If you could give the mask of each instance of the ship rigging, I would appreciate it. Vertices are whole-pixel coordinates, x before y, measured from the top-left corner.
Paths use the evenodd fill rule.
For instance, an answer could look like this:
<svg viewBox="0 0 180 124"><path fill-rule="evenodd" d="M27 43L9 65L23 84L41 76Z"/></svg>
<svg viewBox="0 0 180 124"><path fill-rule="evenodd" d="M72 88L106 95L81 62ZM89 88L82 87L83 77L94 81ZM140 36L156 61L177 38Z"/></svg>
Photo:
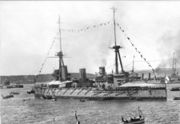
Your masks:
<svg viewBox="0 0 180 124"><path fill-rule="evenodd" d="M134 43L133 44L131 40L125 33L125 32L119 24L119 23L116 22L116 13L117 9L113 7L112 9L111 7L113 14L112 22L113 26L114 44L114 46L110 48L114 49L115 55L115 73L116 75L120 74L127 78L128 78L129 74L129 73L124 70L123 64L120 51L123 47L121 45L117 45L117 38L116 33L117 27L119 28L122 33L124 33L127 39L135 50L140 56L147 64L151 69L152 67L152 71L154 75L155 80L156 78L155 72L154 70L150 63L148 62L146 58L144 58L140 51L137 48ZM62 41L61 34L62 36L62 31L72 32L76 31L80 32L83 31L90 30L90 27L97 28L98 26L98 25L89 26L82 29L61 29L61 25L60 16L59 17L58 23L59 27L59 53L58 51L57 56L59 59L59 69L54 73L57 73L57 80L62 81L63 81L62 75L62 71L63 67L65 67L63 59ZM42 70L45 63L46 63L46 58L45 61L43 63L41 68L40 69L39 74L40 74ZM106 26L106 24L110 24L110 22L106 22L108 23L100 23L99 26L104 26L102 25ZM119 72L119 67L121 68L121 72ZM134 59L133 61L133 69L134 67ZM54 41L53 41L52 45L53 45ZM52 46L50 47L52 48Z"/></svg>
<svg viewBox="0 0 180 124"><path fill-rule="evenodd" d="M121 46L117 45L116 34L116 27L120 27L119 28L123 33L125 32L121 27L116 21L116 13L115 15L116 9L112 7L113 13L113 26L114 32L113 30L114 38L114 46L111 48L114 49L115 55L115 74L106 74L104 66L99 68L100 74L100 75L95 78L95 81L89 80L86 76L86 71L84 68L80 70L80 79L75 81L68 77L67 72L67 66L65 66L63 59L63 55L61 35L62 29L61 30L60 20L60 16L59 19L59 31L60 39L59 37L60 50L57 54L57 55L59 59L59 69L54 71L56 72L55 73L56 81L49 82L46 84L39 85L39 84L35 85L34 89L35 93L35 97L48 98L76 98L80 99L85 98L85 99L104 100L109 100L116 99L120 100L129 99L166 99L167 97L165 84L149 83L148 83L142 79L142 80L138 77L130 77L128 72L124 71L122 60L120 53ZM140 57L145 61L152 70L155 75L154 70L150 63L145 59L141 53L135 46L132 42L130 38L126 35L126 38L135 49L137 53L139 53ZM105 26L106 24L110 24L109 22L107 23L102 23L98 25L100 26ZM90 29L90 26L89 26L84 29L88 30ZM91 26L92 27L94 28L99 27L95 25ZM119 64L121 68L121 72L119 72ZM82 31L80 28L78 31ZM45 65L43 63L42 67ZM41 68L40 73L42 69L42 68ZM63 31L65 31L64 28ZM134 68L133 71L134 73ZM134 81L133 83L131 82ZM104 85L107 84L106 86Z"/></svg>

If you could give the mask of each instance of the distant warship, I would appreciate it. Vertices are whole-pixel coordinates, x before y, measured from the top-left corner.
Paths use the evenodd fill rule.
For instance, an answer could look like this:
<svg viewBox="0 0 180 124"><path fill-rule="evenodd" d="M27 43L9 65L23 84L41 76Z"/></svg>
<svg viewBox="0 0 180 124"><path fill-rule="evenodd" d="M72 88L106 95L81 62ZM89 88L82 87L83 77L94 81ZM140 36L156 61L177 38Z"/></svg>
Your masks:
<svg viewBox="0 0 180 124"><path fill-rule="evenodd" d="M119 100L135 100L150 99L154 99L165 100L167 97L166 84L159 81L151 79L151 74L149 74L149 80L144 80L144 75L143 73L140 77L133 69L131 73L127 72L124 70L122 61L119 49L123 48L122 47L116 43L116 26L115 13L115 9L113 9L113 15L114 37L114 46L111 48L114 49L115 55L115 73L110 74L106 74L106 72L105 67L99 67L99 74L92 80L88 79L86 75L86 69L84 68L80 69L80 79L72 79L70 75L68 73L67 67L64 63L63 58L63 53L61 43L61 36L60 38L60 50L57 55L59 59L59 69L54 71L53 75L55 76L56 80L50 82L44 83L39 83L37 82L34 87L34 91L35 97L40 98L46 99L71 98L83 99L100 100L110 100L114 99ZM59 31L60 35L61 35L60 20L59 21ZM119 72L119 65L121 68L121 72Z"/></svg>
<svg viewBox="0 0 180 124"><path fill-rule="evenodd" d="M176 66L176 62L175 53L173 53L172 66L172 74L170 75L170 79L171 83L180 83L180 76L177 71Z"/></svg>

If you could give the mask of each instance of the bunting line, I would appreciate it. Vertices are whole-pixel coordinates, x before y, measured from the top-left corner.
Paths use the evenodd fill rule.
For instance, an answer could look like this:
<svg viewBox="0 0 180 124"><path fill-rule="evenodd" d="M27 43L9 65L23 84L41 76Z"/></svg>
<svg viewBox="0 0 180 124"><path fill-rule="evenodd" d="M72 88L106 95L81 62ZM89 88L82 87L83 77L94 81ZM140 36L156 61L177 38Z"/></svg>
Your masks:
<svg viewBox="0 0 180 124"><path fill-rule="evenodd" d="M39 72L38 70L38 75L40 75L44 66L47 61L48 57L50 53L50 51L52 48L55 42L55 38L54 38L49 49L48 50L46 57L41 65Z"/></svg>
<svg viewBox="0 0 180 124"><path fill-rule="evenodd" d="M62 31L69 32L77 32L75 33L83 32L96 28L103 27L101 26L106 26L112 23L109 21L108 22L102 23L95 25L87 26L83 28L77 29L61 29Z"/></svg>
<svg viewBox="0 0 180 124"><path fill-rule="evenodd" d="M102 23L95 25L87 26L83 28L79 29L61 29L61 31L72 32L79 33L80 32L84 32L92 29L97 28L104 26L106 26L112 23L109 21L108 22ZM48 58L50 51L52 48L54 44L55 40L55 37L54 40L53 40L51 45L47 53L47 57L46 57L41 65L39 72L38 70L38 75L41 73L44 66Z"/></svg>
<svg viewBox="0 0 180 124"><path fill-rule="evenodd" d="M116 25L119 27L120 31L124 33L125 36L130 43L131 45L140 56L147 64L152 70L152 71L154 75L156 80L155 70L154 69L144 56L142 54L133 43L130 38L131 37L128 37L122 27L117 23Z"/></svg>
<svg viewBox="0 0 180 124"><path fill-rule="evenodd" d="M77 29L61 29L61 31L69 32L73 32L77 33L89 31L89 30L97 28L104 26L106 26L112 23L110 22L112 21L107 21L109 22L102 23L95 25L87 26L83 28ZM137 48L131 40L131 39L130 37L126 35L125 30L121 27L119 23L116 24L122 33L124 33L125 36L131 45L140 56L147 64L152 70L154 75L155 75L155 79L156 78L155 71L151 65L147 60ZM55 41L55 39L54 39L47 53L47 56L44 60L39 71L39 75L41 73L44 66L48 58L50 51L52 48Z"/></svg>

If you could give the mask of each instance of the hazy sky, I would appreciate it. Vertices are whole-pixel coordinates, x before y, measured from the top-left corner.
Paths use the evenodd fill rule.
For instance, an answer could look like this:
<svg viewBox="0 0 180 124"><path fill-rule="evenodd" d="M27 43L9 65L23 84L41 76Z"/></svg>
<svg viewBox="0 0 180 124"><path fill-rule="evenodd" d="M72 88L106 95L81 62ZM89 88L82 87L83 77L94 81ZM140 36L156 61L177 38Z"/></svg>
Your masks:
<svg viewBox="0 0 180 124"><path fill-rule="evenodd" d="M135 45L143 55L151 64L155 68L165 62L163 65L170 66L170 58L172 57L172 53L178 51L180 47L179 43L180 41L180 2L176 1L171 2L169 1L144 1L146 2L138 1L129 1L125 2L121 1L112 2L106 1L84 1L51 1L21 1L7 1L9 2L0 1L0 57L0 75L37 74L54 38L56 42L50 52L50 56L54 56L59 49L58 32L58 17L60 14L61 20L61 27L64 29L77 29L110 21L112 22L112 10L109 8L115 7L117 8L116 21L124 28L126 33L132 40ZM80 68L86 68L88 72L93 73L98 72L98 66L106 66L107 71L110 72L114 69L114 51L108 48L113 45L113 25L109 25L97 28L96 28L80 33L74 33L62 31L62 37L63 51L66 56L67 57L63 59L68 66L68 72L78 72ZM135 56L135 69L150 69L144 61L139 56L123 34L117 28L117 43L122 45L124 47L121 51L125 70L130 70L132 67L132 60L134 54ZM58 68L58 62L56 58L49 58L44 67L41 73L51 73L54 69Z"/></svg>

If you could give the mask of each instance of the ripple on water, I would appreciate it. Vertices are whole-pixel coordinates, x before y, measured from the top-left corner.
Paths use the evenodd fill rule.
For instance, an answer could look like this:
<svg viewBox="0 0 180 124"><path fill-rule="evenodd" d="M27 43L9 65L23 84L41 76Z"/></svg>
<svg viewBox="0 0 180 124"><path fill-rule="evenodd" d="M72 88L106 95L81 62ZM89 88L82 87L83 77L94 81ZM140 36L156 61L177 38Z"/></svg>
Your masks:
<svg viewBox="0 0 180 124"><path fill-rule="evenodd" d="M74 124L75 122L74 111L76 110L78 113L78 117L81 122L85 124L117 124L121 123L121 116L128 111L135 110L139 105L146 117L146 124L180 124L180 101L174 101L171 99L167 101L92 101L80 102L79 100L67 99L63 99L56 101L34 99L33 95L26 94L26 91L30 89L28 86L20 90L20 94L11 99L3 100L1 98L1 110L2 124L22 124L20 123L29 124L46 124L53 123L53 118L55 118L55 124ZM1 94L18 90L16 89L3 89Z"/></svg>

